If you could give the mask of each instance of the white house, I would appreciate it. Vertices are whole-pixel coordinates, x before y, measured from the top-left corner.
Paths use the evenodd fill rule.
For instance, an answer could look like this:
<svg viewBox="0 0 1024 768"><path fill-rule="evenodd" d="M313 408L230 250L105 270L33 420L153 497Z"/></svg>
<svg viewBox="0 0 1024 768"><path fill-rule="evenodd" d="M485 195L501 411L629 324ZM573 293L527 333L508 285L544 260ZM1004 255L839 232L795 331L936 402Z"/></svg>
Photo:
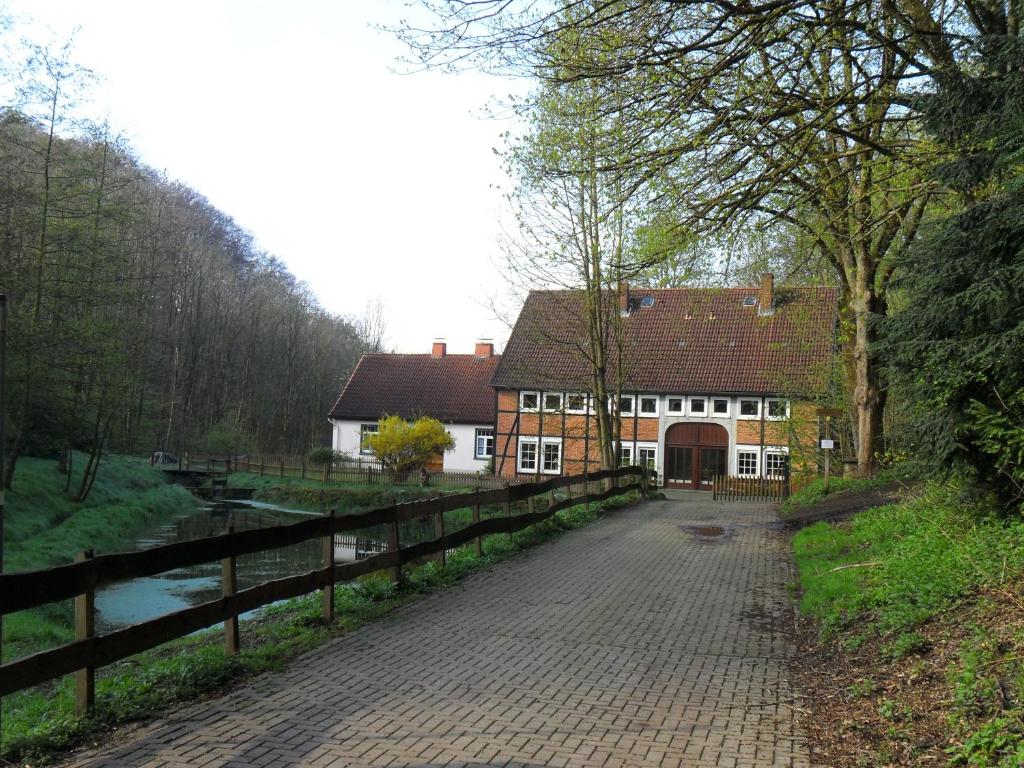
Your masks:
<svg viewBox="0 0 1024 768"><path fill-rule="evenodd" d="M443 422L455 441L455 449L444 454L443 460L429 469L449 471L484 471L490 467L493 454L495 418L495 393L489 384L500 356L495 355L493 344L487 341L477 342L474 354L447 354L446 343L435 340L430 354L366 354L360 360L328 416L333 428L332 448L354 456L369 455L364 436L377 430L378 419L386 415L396 415L409 419L428 415Z"/></svg>

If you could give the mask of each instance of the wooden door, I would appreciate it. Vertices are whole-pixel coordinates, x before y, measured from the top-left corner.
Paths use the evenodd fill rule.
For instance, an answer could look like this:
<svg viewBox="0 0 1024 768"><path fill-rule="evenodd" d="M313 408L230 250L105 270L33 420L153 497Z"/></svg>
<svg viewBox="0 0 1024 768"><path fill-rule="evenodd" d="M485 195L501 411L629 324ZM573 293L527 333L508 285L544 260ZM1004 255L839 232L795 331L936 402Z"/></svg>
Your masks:
<svg viewBox="0 0 1024 768"><path fill-rule="evenodd" d="M665 435L666 455L666 484L672 487L699 489L710 489L714 476L727 474L727 464L728 432L721 425L713 424L685 422L671 425Z"/></svg>

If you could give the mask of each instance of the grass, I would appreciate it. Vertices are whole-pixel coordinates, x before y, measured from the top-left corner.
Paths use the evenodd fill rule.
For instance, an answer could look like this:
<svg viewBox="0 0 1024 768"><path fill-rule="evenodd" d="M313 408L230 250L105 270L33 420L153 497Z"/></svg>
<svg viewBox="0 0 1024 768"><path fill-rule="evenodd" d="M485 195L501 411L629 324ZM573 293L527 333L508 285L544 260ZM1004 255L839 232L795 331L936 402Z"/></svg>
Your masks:
<svg viewBox="0 0 1024 768"><path fill-rule="evenodd" d="M1007 767L1024 764L1024 638L1016 616L1024 605L1020 598L1024 576L1024 520L1000 518L990 502L968 498L953 484L928 484L902 502L869 510L842 524L817 523L795 534L793 546L802 589L800 611L818 620L822 641L833 643L840 654L857 650L857 664L869 664L890 692L899 692L914 700L913 666L925 664L947 677L943 691L928 698L937 704L949 741L945 754L951 765ZM912 744L926 741L912 737L913 723L903 723L885 739ZM879 704L894 712L903 711L895 699ZM978 624L972 633L963 630L964 615Z"/></svg>
<svg viewBox="0 0 1024 768"><path fill-rule="evenodd" d="M103 458L92 493L82 504L73 501L64 490L66 477L58 472L57 461L27 457L19 459L12 489L7 495L6 518L5 571L20 571L40 569L71 562L79 551L111 552L125 549L138 533L160 521L195 508L195 498L182 487L168 482L166 477L144 459L113 455ZM4 617L3 631L4 657L8 659L67 642L71 639L71 604L64 601ZM80 468L85 464L83 457L75 456L75 465ZM72 488L79 478L72 476Z"/></svg>
<svg viewBox="0 0 1024 768"><path fill-rule="evenodd" d="M255 619L243 622L241 633L243 648L237 657L224 654L221 631L215 629L171 643L99 670L96 709L87 717L74 716L71 678L64 678L52 687L20 692L4 699L4 713L0 735L0 759L44 764L61 752L116 725L152 716L170 707L221 691L225 686L255 674L280 668L287 660L335 635L351 630L422 595L447 586L506 557L572 529L587 525L604 512L630 503L622 497L592 505L589 511L580 505L558 512L551 519L509 536L503 534L485 537L481 557L469 546L452 553L444 567L432 561L408 570L400 589L378 573L335 588L336 621L329 626L320 619L320 598L318 593L268 607Z"/></svg>
<svg viewBox="0 0 1024 768"><path fill-rule="evenodd" d="M845 491L856 490L863 490L884 485L892 481L895 477L885 473L882 473L871 477L861 478L839 476L830 478L828 492L825 491L823 478L815 478L806 486L786 500L780 507L780 513L783 517L819 503L829 497Z"/></svg>
<svg viewBox="0 0 1024 768"><path fill-rule="evenodd" d="M1002 520L982 502L967 503L953 486L929 485L904 502L868 510L842 526L818 523L801 531L794 537L794 550L803 590L801 611L820 619L826 632L856 625L882 635L909 630L982 587L997 586L1024 573L1024 522Z"/></svg>

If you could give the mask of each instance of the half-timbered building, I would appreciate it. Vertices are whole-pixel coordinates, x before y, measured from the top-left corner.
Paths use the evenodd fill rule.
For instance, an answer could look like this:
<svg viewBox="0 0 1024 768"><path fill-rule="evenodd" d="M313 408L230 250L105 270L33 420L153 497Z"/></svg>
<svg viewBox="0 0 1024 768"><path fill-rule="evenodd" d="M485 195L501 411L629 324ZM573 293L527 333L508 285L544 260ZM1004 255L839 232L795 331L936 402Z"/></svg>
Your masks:
<svg viewBox="0 0 1024 768"><path fill-rule="evenodd" d="M605 326L605 382L615 395L608 406L619 422L618 462L648 464L665 485L698 489L709 487L715 476L782 477L789 472L791 457L801 446L812 451L818 436L814 402L826 390L833 360L838 313L838 290L830 287L775 288L772 276L767 274L759 286L750 288L631 289L623 284L608 300ZM584 293L577 291L536 291L529 293L491 382L498 394L495 427L495 473L506 478L594 471L600 467L594 400L594 354L585 331Z"/></svg>

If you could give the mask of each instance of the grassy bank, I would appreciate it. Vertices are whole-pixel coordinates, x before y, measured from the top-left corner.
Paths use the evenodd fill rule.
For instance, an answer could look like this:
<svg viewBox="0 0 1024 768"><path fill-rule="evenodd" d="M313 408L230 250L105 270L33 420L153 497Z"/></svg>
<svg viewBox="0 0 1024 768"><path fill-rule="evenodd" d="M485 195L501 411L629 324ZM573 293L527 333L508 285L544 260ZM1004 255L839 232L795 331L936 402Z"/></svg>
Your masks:
<svg viewBox="0 0 1024 768"><path fill-rule="evenodd" d="M160 521L195 508L196 502L190 493L180 486L169 483L166 477L143 459L112 455L103 459L93 490L84 503L74 502L65 491L66 476L59 473L56 461L27 457L19 460L12 490L6 496L5 571L19 571L46 568L72 561L78 552L90 548L102 553L124 550L138 533ZM4 657L8 659L71 640L71 603L62 603L7 616L4 620ZM80 468L84 465L84 458L76 456L75 465ZM79 476L73 471L71 486L75 488Z"/></svg>
<svg viewBox="0 0 1024 768"><path fill-rule="evenodd" d="M988 503L966 500L954 486L928 485L900 503L870 510L843 524L817 523L794 536L794 552L800 576L802 614L814 618L817 637L812 640L818 674L803 678L817 701L812 731L826 723L835 733L828 759L837 765L925 765L1018 766L1024 763L1024 600L1024 522L1000 519Z"/></svg>
<svg viewBox="0 0 1024 768"><path fill-rule="evenodd" d="M89 718L74 717L70 678L47 690L26 691L4 699L4 715L0 737L0 759L43 764L59 752L118 724L145 718L178 704L222 690L226 685L264 671L279 668L285 661L333 636L348 631L419 596L444 587L503 558L569 530L588 524L603 512L629 503L621 498L593 505L588 513L581 505L558 513L552 519L515 534L486 537L479 558L471 546L454 552L443 567L432 561L410 570L400 590L378 574L336 588L335 603L337 621L326 626L319 617L319 594L312 595L269 608L258 618L242 624L243 651L236 658L224 655L220 630L214 630L169 644L100 670L96 709Z"/></svg>

